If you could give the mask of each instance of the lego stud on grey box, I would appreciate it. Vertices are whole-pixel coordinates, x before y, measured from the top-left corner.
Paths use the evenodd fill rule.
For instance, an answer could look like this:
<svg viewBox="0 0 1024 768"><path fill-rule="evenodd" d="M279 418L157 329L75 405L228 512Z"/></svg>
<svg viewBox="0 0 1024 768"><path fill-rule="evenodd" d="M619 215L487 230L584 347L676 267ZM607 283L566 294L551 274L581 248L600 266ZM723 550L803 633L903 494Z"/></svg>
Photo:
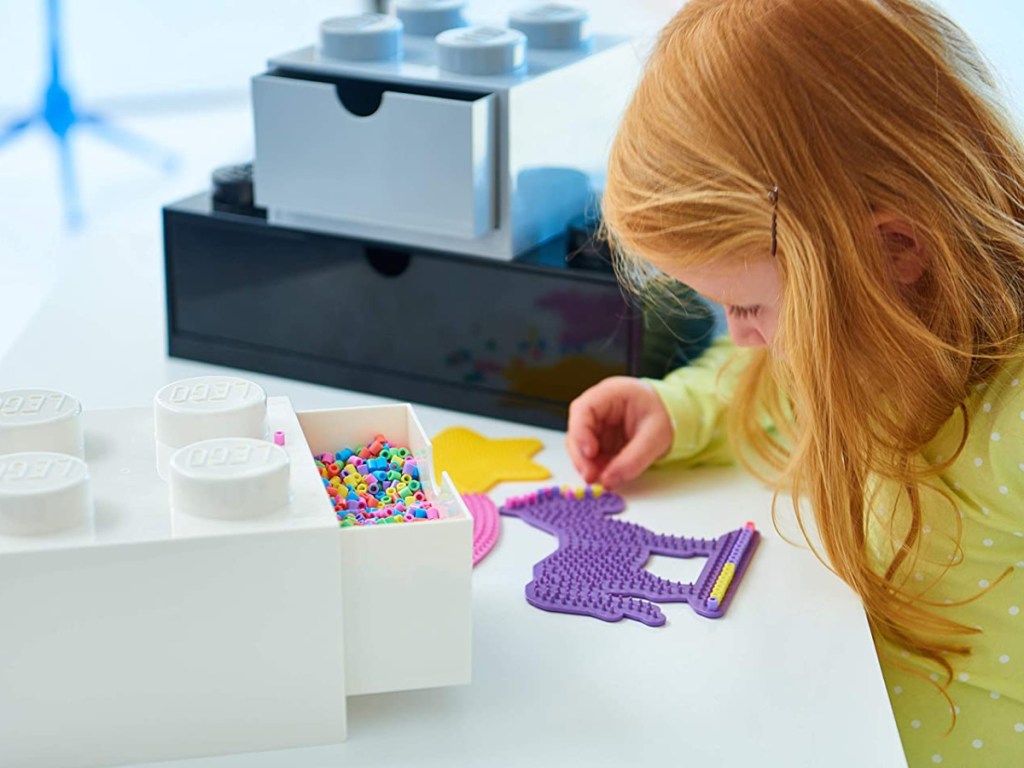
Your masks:
<svg viewBox="0 0 1024 768"><path fill-rule="evenodd" d="M436 36L440 69L463 75L480 76L511 74L526 64L526 36L517 30L483 26L447 30Z"/></svg>
<svg viewBox="0 0 1024 768"><path fill-rule="evenodd" d="M467 5L466 0L396 0L396 12L403 25L405 33L409 35L433 37L445 30L467 26L463 13Z"/></svg>
<svg viewBox="0 0 1024 768"><path fill-rule="evenodd" d="M400 20L387 14L366 14L330 18L320 23L320 54L328 58L352 61L386 61L397 60L400 56L403 26Z"/></svg>
<svg viewBox="0 0 1024 768"><path fill-rule="evenodd" d="M539 49L575 49L585 46L590 38L587 29L588 12L583 8L555 3L548 3L529 6L515 10L510 15L509 26L522 32L526 35L532 48Z"/></svg>

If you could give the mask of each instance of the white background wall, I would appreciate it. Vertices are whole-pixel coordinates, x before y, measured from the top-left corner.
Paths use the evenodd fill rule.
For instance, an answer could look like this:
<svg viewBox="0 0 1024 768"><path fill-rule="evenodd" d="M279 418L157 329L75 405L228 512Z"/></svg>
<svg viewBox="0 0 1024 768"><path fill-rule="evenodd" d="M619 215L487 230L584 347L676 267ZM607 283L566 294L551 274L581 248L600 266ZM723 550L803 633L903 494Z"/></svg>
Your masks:
<svg viewBox="0 0 1024 768"><path fill-rule="evenodd" d="M140 253L151 254L159 234L159 206L205 187L212 167L252 156L247 78L261 69L268 56L313 42L320 19L369 7L368 0L177 0L64 0L62 7L67 76L81 105L100 111L173 152L180 162L174 172L159 171L85 134L74 137L76 167L86 219L83 229L70 233L63 225L56 147L44 130L35 130L0 148L0 386L3 354L40 305L52 285L71 263L102 258L114 243L120 248L136 237ZM0 127L36 106L47 74L43 0L0 0ZM996 67L1018 115L1024 116L1024 47L1019 43L1024 11L1021 0L942 0L942 6L970 32ZM666 0L574 0L591 11L594 30L650 35L680 4ZM524 0L475 0L469 4L473 18L498 21ZM126 275L125 290L132 290L131 275Z"/></svg>

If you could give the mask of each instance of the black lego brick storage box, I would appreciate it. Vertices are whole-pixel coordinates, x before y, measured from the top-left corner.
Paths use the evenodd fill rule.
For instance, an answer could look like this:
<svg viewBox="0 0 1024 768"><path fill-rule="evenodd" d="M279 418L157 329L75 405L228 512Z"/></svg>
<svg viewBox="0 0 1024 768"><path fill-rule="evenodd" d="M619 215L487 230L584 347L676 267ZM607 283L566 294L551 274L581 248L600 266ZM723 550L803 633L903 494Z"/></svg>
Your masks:
<svg viewBox="0 0 1024 768"><path fill-rule="evenodd" d="M243 198L226 205L205 192L167 206L163 210L169 347L170 355L558 429L564 428L569 403L578 393L607 376L619 374L659 376L699 353L709 342L713 320L705 310L671 322L652 319L624 297L611 271L583 254L575 267L567 255L581 252L568 233L512 261L443 253L302 231L268 224L264 212Z"/></svg>

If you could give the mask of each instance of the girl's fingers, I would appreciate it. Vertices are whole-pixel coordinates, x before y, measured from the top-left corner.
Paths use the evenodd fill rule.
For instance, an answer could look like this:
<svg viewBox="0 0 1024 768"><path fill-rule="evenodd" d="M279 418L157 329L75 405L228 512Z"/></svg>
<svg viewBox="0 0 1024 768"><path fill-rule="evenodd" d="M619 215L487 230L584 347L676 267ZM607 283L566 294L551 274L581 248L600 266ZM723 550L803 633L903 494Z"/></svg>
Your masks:
<svg viewBox="0 0 1024 768"><path fill-rule="evenodd" d="M641 429L614 456L600 474L601 483L609 487L613 487L632 480L641 475L653 462L657 457L653 451L651 436L645 431Z"/></svg>
<svg viewBox="0 0 1024 768"><path fill-rule="evenodd" d="M567 435L565 443L567 451L574 466L585 482L592 483L598 474L597 468L592 461L583 455L578 444L571 436Z"/></svg>
<svg viewBox="0 0 1024 768"><path fill-rule="evenodd" d="M570 404L566 443L567 448L574 463L581 474L585 476L599 455L602 436L605 426L598 410L601 406L602 400L600 393L589 390Z"/></svg>

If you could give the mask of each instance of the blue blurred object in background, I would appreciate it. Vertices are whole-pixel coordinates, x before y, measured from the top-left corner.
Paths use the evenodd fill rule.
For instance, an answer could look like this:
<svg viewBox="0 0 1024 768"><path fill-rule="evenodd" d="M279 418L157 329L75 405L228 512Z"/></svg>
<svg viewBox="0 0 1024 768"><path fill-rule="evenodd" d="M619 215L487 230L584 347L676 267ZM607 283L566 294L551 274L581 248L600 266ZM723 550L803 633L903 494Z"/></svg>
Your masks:
<svg viewBox="0 0 1024 768"><path fill-rule="evenodd" d="M60 160L61 188L66 222L70 228L77 228L82 222L82 211L76 176L70 136L71 129L79 126L91 130L100 138L155 165L168 173L174 169L178 161L173 153L140 136L118 126L96 112L77 109L73 96L67 85L62 65L61 10L59 0L46 0L47 49L49 68L49 80L44 91L41 110L11 120L0 134L0 149L12 141L25 131L36 125L45 125L53 135L57 143Z"/></svg>

